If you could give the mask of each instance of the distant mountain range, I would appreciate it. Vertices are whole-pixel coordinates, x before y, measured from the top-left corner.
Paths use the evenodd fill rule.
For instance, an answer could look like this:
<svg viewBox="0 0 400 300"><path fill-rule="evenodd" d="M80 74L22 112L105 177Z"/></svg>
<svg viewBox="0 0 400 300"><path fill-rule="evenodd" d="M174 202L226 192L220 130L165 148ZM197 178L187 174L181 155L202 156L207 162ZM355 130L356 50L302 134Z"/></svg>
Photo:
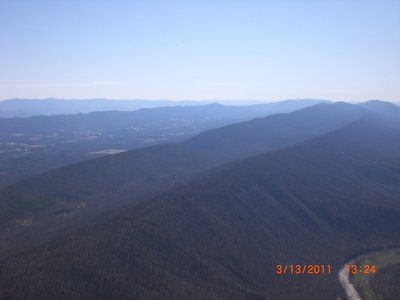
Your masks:
<svg viewBox="0 0 400 300"><path fill-rule="evenodd" d="M359 105L345 103L319 104L289 113L273 115L204 132L177 144L164 144L85 161L30 178L3 189L0 193L1 232L0 265L0 295L7 299L283 299L336 299L344 294L337 280L337 271L349 258L372 249L400 243L400 107L380 101L370 101ZM276 275L276 264L332 264L332 275Z"/></svg>
<svg viewBox="0 0 400 300"><path fill-rule="evenodd" d="M21 118L0 118L0 187L30 176L106 153L113 153L168 142L177 142L188 138L206 130L233 123L240 122L277 113L289 112L316 104L316 100L304 100L243 106L226 106L219 104L214 104L195 106L180 106L139 109L134 111L108 111L83 114L44 116Z"/></svg>
<svg viewBox="0 0 400 300"><path fill-rule="evenodd" d="M149 108L177 106L196 106L215 103L218 103L230 106L235 105L246 106L259 104L260 102L248 100L249 101L231 101L227 100L217 101L193 101L187 100L183 101L161 100L121 100L99 99L84 99L80 100L72 99L56 99L50 98L48 99L7 99L0 102L0 118L40 116L67 114L88 113L98 111L130 111L145 108ZM301 107L301 103L307 102L311 104L326 102L325 100L313 99L302 99L298 100L288 100L293 103L291 105L299 104L298 109ZM272 105L278 102L271 102Z"/></svg>
<svg viewBox="0 0 400 300"><path fill-rule="evenodd" d="M144 108L133 111L109 111L95 112L84 114L41 116L22 118L0 118L1 135L16 133L33 134L46 134L61 130L69 132L71 131L100 130L111 131L117 129L127 128L133 126L145 126L149 127L162 126L167 126L166 122L193 120L205 121L209 120L221 125L228 120L235 120L239 122L250 118L261 117L272 114L290 112L322 102L318 102L311 100L297 101L293 100L274 103L240 106L225 106L217 103L205 105L159 107L150 109Z"/></svg>
<svg viewBox="0 0 400 300"><path fill-rule="evenodd" d="M67 114L88 113L96 111L108 111L112 110L125 111L130 111L142 108L152 108L157 107L182 105L186 106L195 105L210 104L207 102L185 101L157 100L119 100L97 99L83 99L79 100L73 99L58 99L51 98L47 99L7 99L0 102L0 117L4 118L19 117L41 116Z"/></svg>

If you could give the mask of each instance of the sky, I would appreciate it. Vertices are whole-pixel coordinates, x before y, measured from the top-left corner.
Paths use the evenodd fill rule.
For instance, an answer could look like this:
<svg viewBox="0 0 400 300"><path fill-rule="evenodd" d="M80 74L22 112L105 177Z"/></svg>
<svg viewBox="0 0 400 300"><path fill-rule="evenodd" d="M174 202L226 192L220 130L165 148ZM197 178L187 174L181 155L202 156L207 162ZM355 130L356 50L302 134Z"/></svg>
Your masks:
<svg viewBox="0 0 400 300"><path fill-rule="evenodd" d="M400 0L380 0L206 0L198 1L108 0L0 0L0 99L15 98L109 98L113 99L232 100L276 100L300 98L314 98L335 100L364 101L370 99L400 101Z"/></svg>

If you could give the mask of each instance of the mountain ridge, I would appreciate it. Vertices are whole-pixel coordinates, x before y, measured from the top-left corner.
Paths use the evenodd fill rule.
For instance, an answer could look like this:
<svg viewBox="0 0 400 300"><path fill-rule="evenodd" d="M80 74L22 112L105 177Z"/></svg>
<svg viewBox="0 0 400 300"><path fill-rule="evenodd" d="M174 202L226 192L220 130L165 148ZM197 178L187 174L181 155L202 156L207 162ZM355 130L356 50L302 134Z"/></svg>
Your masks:
<svg viewBox="0 0 400 300"><path fill-rule="evenodd" d="M221 167L205 176L142 204L101 225L76 232L27 254L2 261L0 287L6 295L17 292L20 285L29 286L26 296L41 296L40 289L45 289L48 294L67 298L72 293L78 293L82 282L86 283L85 296L94 298L99 294L122 299L137 297L149 299L166 297L180 299L221 299L227 296L233 299L312 299L318 297L335 300L340 290L335 273L350 255L374 247L400 242L400 205L399 201L400 189L400 140L399 127L383 123L381 116L374 119L357 121L345 127L305 142L280 150L255 156ZM285 264L332 264L334 274L325 276L279 276L273 273L278 263ZM74 284L69 292L54 288L69 280ZM50 275L51 281L42 275L30 276L37 268ZM12 280L16 270L24 270L24 275L18 275L19 281ZM113 274L114 281L110 282L107 274ZM73 268L74 272L56 272ZM85 253L97 253L88 258ZM80 282L76 281L76 274L80 274ZM109 282L106 289L102 282ZM377 181L376 174L383 182Z"/></svg>
<svg viewBox="0 0 400 300"><path fill-rule="evenodd" d="M31 233L43 231L47 234L37 235L37 240L68 229L73 229L102 218L126 207L132 206L169 189L191 180L213 168L235 160L289 146L323 134L352 122L367 112L365 109L345 103L323 104L288 114L280 114L243 123L245 128L240 135L245 139L236 139L235 134L242 124L235 124L211 131L211 134L229 131L234 134L216 147L205 150L191 144L196 138L174 145L163 145L126 152L109 157L95 159L62 168L12 185L0 191L3 227L2 233L3 241L0 256L6 255L23 248L20 243L29 248L25 238L13 238L14 235L21 236ZM23 226L18 222L31 222L29 226ZM284 127L290 124L284 131L275 130ZM204 135L199 135L200 141L204 142ZM214 140L210 139L206 145L212 145ZM291 138L290 132L296 133ZM131 193L135 197L128 197ZM224 135L218 134L222 139Z"/></svg>

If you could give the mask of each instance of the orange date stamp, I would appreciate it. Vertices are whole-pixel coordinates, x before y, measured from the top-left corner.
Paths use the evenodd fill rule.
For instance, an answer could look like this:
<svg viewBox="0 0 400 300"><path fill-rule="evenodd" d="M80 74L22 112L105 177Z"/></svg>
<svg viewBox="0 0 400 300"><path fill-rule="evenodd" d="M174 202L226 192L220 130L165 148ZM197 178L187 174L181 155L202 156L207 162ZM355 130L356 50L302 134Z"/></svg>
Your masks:
<svg viewBox="0 0 400 300"><path fill-rule="evenodd" d="M275 273L278 275L290 274L291 275L316 275L331 274L332 270L332 268L330 264L277 264Z"/></svg>

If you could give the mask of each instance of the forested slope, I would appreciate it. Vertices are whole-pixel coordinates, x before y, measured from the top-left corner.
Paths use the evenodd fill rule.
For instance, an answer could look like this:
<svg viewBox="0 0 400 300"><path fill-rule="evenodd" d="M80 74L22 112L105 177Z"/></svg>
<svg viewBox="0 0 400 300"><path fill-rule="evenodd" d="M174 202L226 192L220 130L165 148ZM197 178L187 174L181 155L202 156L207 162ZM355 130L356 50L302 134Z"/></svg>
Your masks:
<svg viewBox="0 0 400 300"><path fill-rule="evenodd" d="M385 121L378 117L363 120L321 137L278 151L257 156L226 166L192 182L145 203L103 224L65 236L35 250L1 262L0 289L5 297L76 299L161 299L165 298L182 299L335 299L340 292L336 272L348 258L373 248L400 243L400 133L398 120ZM332 275L275 275L277 263L308 264L312 263L332 264Z"/></svg>

